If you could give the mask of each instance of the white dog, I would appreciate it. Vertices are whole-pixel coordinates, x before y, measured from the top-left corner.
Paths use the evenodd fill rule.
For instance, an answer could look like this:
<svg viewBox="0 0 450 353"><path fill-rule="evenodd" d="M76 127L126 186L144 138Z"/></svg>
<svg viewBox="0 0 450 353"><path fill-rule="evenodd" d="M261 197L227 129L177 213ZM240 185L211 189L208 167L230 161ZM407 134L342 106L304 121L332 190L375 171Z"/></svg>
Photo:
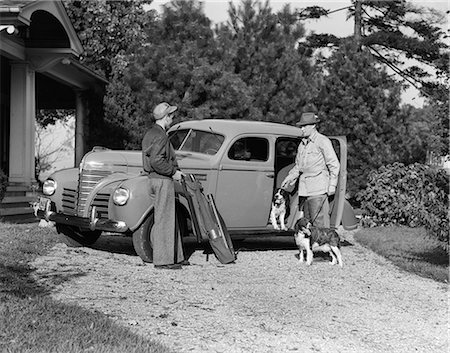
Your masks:
<svg viewBox="0 0 450 353"><path fill-rule="evenodd" d="M285 221L289 214L289 208L290 204L289 199L289 194L286 190L279 188L276 192L273 197L270 218L271 223L274 229L279 230L287 230L285 223ZM279 220L280 226L278 223Z"/></svg>

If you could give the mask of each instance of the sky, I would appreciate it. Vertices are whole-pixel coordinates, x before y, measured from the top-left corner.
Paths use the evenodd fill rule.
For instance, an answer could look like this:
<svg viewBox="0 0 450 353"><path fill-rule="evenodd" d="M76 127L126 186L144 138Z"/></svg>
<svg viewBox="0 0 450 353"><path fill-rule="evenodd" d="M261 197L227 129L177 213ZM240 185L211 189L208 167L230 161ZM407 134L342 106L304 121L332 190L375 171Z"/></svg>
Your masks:
<svg viewBox="0 0 450 353"><path fill-rule="evenodd" d="M306 29L318 33L330 33L330 28L335 36L347 36L353 33L353 24L352 20L346 21L346 10L342 10L331 14L327 17L319 20L311 20L306 22ZM336 0L332 1L328 0L307 1L303 0L270 0L269 4L274 13L280 10L287 4L290 4L291 9L308 7L309 6L320 6L331 11L341 9L351 5L351 0ZM204 7L204 11L207 17L215 23L227 21L228 17L229 0L200 0ZM444 12L449 10L449 1L441 0L442 1L430 0L414 0L409 2L419 5L438 9ZM160 10L162 5L169 2L169 0L154 0L150 8ZM239 4L242 0L231 0L234 4Z"/></svg>
<svg viewBox="0 0 450 353"><path fill-rule="evenodd" d="M347 10L333 12L329 16L316 20L305 21L305 26L307 33L314 32L318 34L323 33L332 33L339 37L344 37L352 34L354 25L352 19L348 20L346 18ZM338 10L350 6L351 0L337 0L333 1L327 0L306 1L298 0L270 0L269 4L274 13L282 9L286 4L290 4L292 10L298 8L302 8L310 6L320 6L330 11ZM199 0L203 4L203 8L206 16L214 23L218 23L227 21L228 17L229 0ZM408 2L416 5L434 8L446 13L450 8L449 1L423 0L413 0ZM410 88L403 93L403 101L417 107L421 107L424 102L424 98L420 97L416 89ZM161 10L162 5L169 2L169 0L153 0L151 9ZM239 4L242 0L231 0L234 4ZM444 30L449 31L449 26L448 21Z"/></svg>

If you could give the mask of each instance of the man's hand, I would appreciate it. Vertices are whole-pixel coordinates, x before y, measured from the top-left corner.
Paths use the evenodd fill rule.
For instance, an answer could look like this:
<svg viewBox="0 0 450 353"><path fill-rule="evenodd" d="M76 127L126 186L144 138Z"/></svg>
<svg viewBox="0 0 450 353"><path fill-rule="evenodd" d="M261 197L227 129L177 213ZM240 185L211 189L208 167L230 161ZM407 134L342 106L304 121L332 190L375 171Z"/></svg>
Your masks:
<svg viewBox="0 0 450 353"><path fill-rule="evenodd" d="M173 179L177 181L181 181L182 177L185 177L185 174L179 170L178 169L172 177Z"/></svg>
<svg viewBox="0 0 450 353"><path fill-rule="evenodd" d="M296 178L295 178L288 176L283 180L283 182L281 184L281 188L284 189L290 186L291 185L295 184Z"/></svg>
<svg viewBox="0 0 450 353"><path fill-rule="evenodd" d="M329 196L334 195L336 191L336 187L334 186L330 186L328 187L328 191L327 193Z"/></svg>

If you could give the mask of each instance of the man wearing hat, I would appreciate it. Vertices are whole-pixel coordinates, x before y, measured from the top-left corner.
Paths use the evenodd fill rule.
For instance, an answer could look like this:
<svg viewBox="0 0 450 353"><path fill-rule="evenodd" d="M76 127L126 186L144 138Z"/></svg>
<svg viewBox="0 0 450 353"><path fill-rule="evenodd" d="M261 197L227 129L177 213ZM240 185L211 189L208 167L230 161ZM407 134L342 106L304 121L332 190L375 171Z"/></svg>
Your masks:
<svg viewBox="0 0 450 353"><path fill-rule="evenodd" d="M170 142L166 131L172 123L174 113L177 109L177 106L172 106L165 102L159 104L154 108L153 113L155 123L152 127L145 135L142 142L142 154L144 171L148 174L148 191L154 198L154 224L151 230L151 241L153 249L153 261L155 268L166 269L182 269L181 263L184 259L181 240L178 236L177 246L175 246L175 195L174 180L180 180L184 174L179 170L174 150Z"/></svg>
<svg viewBox="0 0 450 353"><path fill-rule="evenodd" d="M330 221L328 196L335 194L340 166L336 153L329 138L319 133L315 127L319 120L314 107L306 107L297 125L302 131L301 135L302 139L298 147L295 164L281 184L282 189L287 188L298 180L299 210L303 208L304 216L310 220L314 226L330 228Z"/></svg>

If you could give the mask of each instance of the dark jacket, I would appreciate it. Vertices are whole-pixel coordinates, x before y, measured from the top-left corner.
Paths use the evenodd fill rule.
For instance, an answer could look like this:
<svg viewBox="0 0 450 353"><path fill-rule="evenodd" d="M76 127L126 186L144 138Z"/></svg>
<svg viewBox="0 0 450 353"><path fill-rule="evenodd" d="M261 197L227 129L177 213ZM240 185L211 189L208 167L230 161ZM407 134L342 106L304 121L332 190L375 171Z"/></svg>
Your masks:
<svg viewBox="0 0 450 353"><path fill-rule="evenodd" d="M144 171L148 173L149 177L154 178L170 178L174 175L178 168L175 152L164 129L160 126L156 124L145 134L142 143L142 154Z"/></svg>

